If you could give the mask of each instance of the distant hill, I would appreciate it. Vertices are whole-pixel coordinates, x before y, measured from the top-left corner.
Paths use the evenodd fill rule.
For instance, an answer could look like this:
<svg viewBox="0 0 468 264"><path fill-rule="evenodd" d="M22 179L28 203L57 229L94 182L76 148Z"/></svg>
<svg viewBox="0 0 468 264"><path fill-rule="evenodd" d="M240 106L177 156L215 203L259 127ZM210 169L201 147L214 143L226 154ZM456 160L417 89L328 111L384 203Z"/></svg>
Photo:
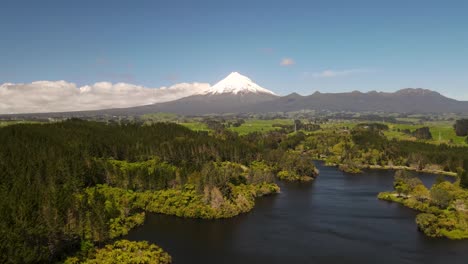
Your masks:
<svg viewBox="0 0 468 264"><path fill-rule="evenodd" d="M418 89L406 88L393 93L389 93L372 91L367 93L356 91L345 93L321 93L317 92L308 96L301 96L297 94L291 94L272 101L256 105L252 105L249 111L256 112L261 112L282 111L286 112L307 109L338 111L367 112L383 112L406 113L468 113L468 102L451 99L431 90L416 88Z"/></svg>

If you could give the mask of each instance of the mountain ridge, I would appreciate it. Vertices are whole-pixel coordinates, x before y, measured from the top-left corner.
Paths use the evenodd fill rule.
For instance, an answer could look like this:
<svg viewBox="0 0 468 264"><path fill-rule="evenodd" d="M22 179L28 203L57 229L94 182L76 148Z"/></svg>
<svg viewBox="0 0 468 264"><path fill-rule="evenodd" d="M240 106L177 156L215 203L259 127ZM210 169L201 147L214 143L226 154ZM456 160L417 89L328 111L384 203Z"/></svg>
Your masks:
<svg viewBox="0 0 468 264"><path fill-rule="evenodd" d="M406 113L468 113L468 102L460 101L446 97L437 92L426 89L418 88L404 88L392 93L386 92L378 92L372 91L364 93L359 91L355 91L344 93L324 93L316 92L310 95L303 96L296 93L292 93L285 96L277 96L253 100L242 104L235 104L239 99L233 99L224 98L223 103L218 106L213 105L213 97L209 100L205 97L200 97L196 98L197 104L193 103L195 96L191 96L174 101L151 105L145 107L145 111L170 112L187 115L194 114L198 115L209 114L240 113L290 112L294 111L307 110L349 111L354 112L383 112ZM248 98L253 95L242 95Z"/></svg>
<svg viewBox="0 0 468 264"><path fill-rule="evenodd" d="M194 115L238 113L290 112L304 110L317 110L363 112L423 113L468 113L468 102L448 98L435 91L422 88L405 88L392 92L379 92L374 90L366 92L355 90L350 92L332 93L324 93L317 91L309 95L301 95L295 92L284 96L279 96L255 83L250 79L237 72L233 72L225 78L207 89L196 94L171 101L147 105L125 108L119 108L85 111L49 113L2 115L1 116L31 116L52 117L69 116L74 117L104 115L140 115L148 113L165 112L187 115Z"/></svg>

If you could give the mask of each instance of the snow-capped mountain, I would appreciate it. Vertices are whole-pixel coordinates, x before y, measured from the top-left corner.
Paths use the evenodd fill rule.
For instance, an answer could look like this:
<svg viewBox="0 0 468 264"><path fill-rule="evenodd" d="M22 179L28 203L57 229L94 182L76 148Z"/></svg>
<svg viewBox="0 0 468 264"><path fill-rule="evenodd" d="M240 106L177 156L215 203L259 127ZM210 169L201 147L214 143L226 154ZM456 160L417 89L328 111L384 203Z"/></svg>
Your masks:
<svg viewBox="0 0 468 264"><path fill-rule="evenodd" d="M304 96L294 93L282 97L254 83L251 79L234 71L216 84L193 93L189 96L172 101L128 108L64 113L46 113L36 116L47 117L60 117L64 116L73 117L78 117L104 115L138 115L161 112L189 115L221 114L236 113L255 113L292 112L310 109L317 110L363 112L412 113L468 113L468 101L457 101L430 90L409 88L400 90L393 93L371 91L366 93L356 91L344 93L324 93L316 92L308 96Z"/></svg>
<svg viewBox="0 0 468 264"><path fill-rule="evenodd" d="M273 92L258 85L251 80L247 77L236 72L233 72L225 78L214 85L201 94L221 95L219 94L236 94L234 95L241 94L251 93L258 94L263 94L276 95Z"/></svg>
<svg viewBox="0 0 468 264"><path fill-rule="evenodd" d="M155 112L167 112L192 115L211 113L235 113L253 105L277 99L279 97L271 91L261 87L247 77L242 75L237 72L233 72L225 78L209 88L203 91L193 95L173 101L145 106L135 107L130 110L138 113Z"/></svg>

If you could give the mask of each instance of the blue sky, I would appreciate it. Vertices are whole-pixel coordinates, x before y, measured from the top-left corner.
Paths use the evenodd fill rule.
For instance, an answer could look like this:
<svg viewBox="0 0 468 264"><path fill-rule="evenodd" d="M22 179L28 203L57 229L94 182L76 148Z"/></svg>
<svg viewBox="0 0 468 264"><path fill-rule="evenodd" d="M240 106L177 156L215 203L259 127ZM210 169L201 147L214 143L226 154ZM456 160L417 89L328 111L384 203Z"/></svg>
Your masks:
<svg viewBox="0 0 468 264"><path fill-rule="evenodd" d="M435 90L453 98L468 99L468 1L382 1L376 0L348 1L167 1L39 1L3 0L0 9L0 82L30 82L40 80L64 80L83 85L100 81L125 82L152 87L157 87L183 82L208 82L213 84L234 70L248 76L262 86L280 94L294 93L310 94L317 90L328 92L360 90L394 91L406 87L421 87Z"/></svg>

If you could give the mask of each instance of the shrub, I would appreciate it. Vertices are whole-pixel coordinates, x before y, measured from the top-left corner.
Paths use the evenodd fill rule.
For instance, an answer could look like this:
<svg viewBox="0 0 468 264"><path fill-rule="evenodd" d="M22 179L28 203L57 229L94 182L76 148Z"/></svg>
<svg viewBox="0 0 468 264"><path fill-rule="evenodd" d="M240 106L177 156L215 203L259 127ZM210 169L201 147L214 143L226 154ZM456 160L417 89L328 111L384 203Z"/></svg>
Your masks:
<svg viewBox="0 0 468 264"><path fill-rule="evenodd" d="M78 263L89 264L100 263L111 264L115 263L124 264L130 263L151 264L162 264L171 263L171 259L170 255L157 246L144 241L138 242L134 242L126 240L119 240L113 244L104 246L104 248L96 249L90 257L81 260L77 257L71 257L66 260L64 264L73 264Z"/></svg>

